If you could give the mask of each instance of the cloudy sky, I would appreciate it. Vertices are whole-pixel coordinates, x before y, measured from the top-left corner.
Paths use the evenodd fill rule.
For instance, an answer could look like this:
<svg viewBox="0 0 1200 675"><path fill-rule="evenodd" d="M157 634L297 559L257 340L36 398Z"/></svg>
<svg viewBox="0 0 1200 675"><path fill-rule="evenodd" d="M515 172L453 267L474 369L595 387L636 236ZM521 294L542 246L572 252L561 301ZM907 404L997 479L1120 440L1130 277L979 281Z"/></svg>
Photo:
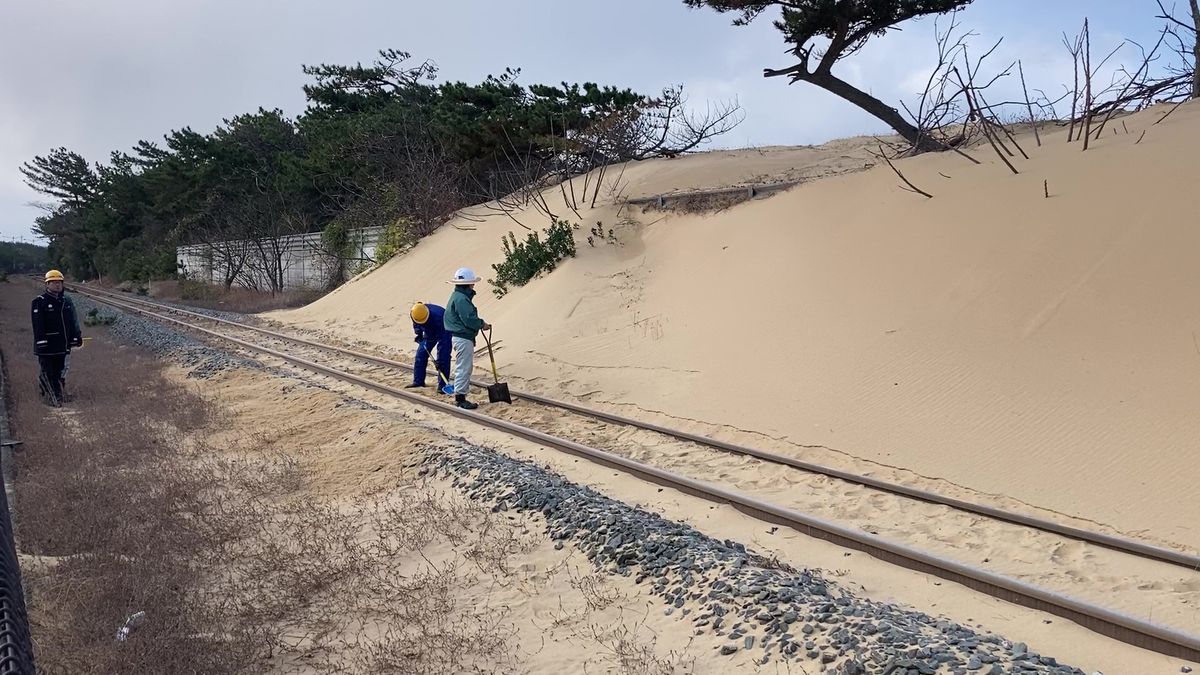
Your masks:
<svg viewBox="0 0 1200 675"><path fill-rule="evenodd" d="M477 81L506 67L520 67L525 84L593 81L653 93L667 85L683 83L693 103L736 97L747 113L744 124L719 142L723 146L818 143L836 137L883 130L880 124L846 103L810 86L761 77L762 68L790 66L781 38L765 15L751 27L730 27L731 16L686 8L680 0L447 0L439 3L399 0L0 0L0 239L27 237L38 211L28 203L42 198L24 185L18 168L23 161L62 145L94 161L106 161L110 153L185 126L207 133L224 119L262 107L278 108L293 116L304 110L301 64L369 62L381 48L399 48L439 64L442 79ZM1071 77L1071 62L1060 41L1063 31L1076 32L1085 14L1091 18L1094 52L1105 53L1125 37L1152 45L1159 24L1154 0L978 0L960 16L979 49L1004 36L995 65L1022 58L1030 85L1057 94ZM920 89L932 54L933 22L925 19L877 41L838 67L840 75L891 103ZM1136 50L1126 50L1125 61L1136 60Z"/></svg>

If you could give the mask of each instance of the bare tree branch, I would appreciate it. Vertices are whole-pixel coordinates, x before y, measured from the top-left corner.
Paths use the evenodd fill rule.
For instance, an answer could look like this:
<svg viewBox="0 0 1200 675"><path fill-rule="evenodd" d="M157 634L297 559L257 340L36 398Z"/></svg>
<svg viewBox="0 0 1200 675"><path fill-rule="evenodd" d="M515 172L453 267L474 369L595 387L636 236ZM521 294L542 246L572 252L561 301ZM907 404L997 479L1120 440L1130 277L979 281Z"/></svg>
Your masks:
<svg viewBox="0 0 1200 675"><path fill-rule="evenodd" d="M1038 147L1042 145L1038 128L1037 121L1034 115L1032 104L1030 101L1021 62L1018 59L1018 71L1020 75L1020 79L1027 109L1029 114L1030 123L1034 132L1036 142Z"/></svg>
<svg viewBox="0 0 1200 675"><path fill-rule="evenodd" d="M904 183L907 187L906 190L919 194L927 198L932 199L933 195L926 192L915 186L903 173L899 171L888 157L882 145L880 145L878 157L882 158L892 170Z"/></svg>

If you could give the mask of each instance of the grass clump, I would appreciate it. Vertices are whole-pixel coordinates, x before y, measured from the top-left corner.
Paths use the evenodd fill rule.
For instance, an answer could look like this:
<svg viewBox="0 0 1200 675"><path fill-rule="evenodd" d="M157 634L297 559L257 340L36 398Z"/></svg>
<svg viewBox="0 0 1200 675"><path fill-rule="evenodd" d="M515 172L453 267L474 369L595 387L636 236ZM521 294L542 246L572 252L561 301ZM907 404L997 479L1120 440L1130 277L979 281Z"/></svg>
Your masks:
<svg viewBox="0 0 1200 675"><path fill-rule="evenodd" d="M96 308L92 308L87 311L84 318L84 325L90 327L111 325L115 320L116 316L109 314L101 314L100 310Z"/></svg>

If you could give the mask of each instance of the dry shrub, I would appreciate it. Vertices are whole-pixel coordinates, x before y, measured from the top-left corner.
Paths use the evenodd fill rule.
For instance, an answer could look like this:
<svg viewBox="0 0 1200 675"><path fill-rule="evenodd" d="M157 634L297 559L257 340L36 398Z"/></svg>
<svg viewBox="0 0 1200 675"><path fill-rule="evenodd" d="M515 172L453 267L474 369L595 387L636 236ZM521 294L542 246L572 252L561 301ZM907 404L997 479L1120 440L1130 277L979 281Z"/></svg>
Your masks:
<svg viewBox="0 0 1200 675"><path fill-rule="evenodd" d="M611 585L609 575L603 572L593 572L589 574L579 574L572 570L568 570L569 584L584 600L586 612L602 611L620 602L630 600L627 596Z"/></svg>
<svg viewBox="0 0 1200 675"><path fill-rule="evenodd" d="M300 307L319 299L325 292L317 290L298 289L273 293L238 287L226 290L221 286L186 279L175 281L153 282L149 293L155 298L193 307L248 314Z"/></svg>
<svg viewBox="0 0 1200 675"><path fill-rule="evenodd" d="M609 660L613 661L621 675L674 675L694 672L696 658L688 655L691 643L682 649L660 656L657 647L657 637L654 632L645 626L645 616L630 622L622 620L609 622L603 625L595 624L590 625L590 636L600 651L606 654Z"/></svg>
<svg viewBox="0 0 1200 675"><path fill-rule="evenodd" d="M213 404L165 377L160 363L110 341L104 329L94 329L89 347L73 355L69 386L76 398L63 409L46 409L37 398L35 360L28 356L27 289L0 290L0 349L7 356L14 433L27 443L19 455L14 515L18 548L27 563L25 582L39 671L46 673L245 673L268 672L365 673L511 673L519 669L506 607L478 606L461 598L464 589L510 584L509 558L546 540L460 496L409 485L386 494L335 502L315 501L307 488L313 480L294 458L294 450L251 433L232 440L233 447L208 447L204 430L237 428ZM123 643L115 640L118 627L139 610L148 617Z"/></svg>
<svg viewBox="0 0 1200 675"><path fill-rule="evenodd" d="M387 591L395 600L376 622L381 629L378 636L358 650L346 650L355 655L346 671L422 675L451 675L457 673L511 673L517 671L517 662L509 644L514 632L507 622L508 611L502 607L461 607L451 599L462 580L457 570L457 563L451 562L440 567L432 565L411 576L392 579Z"/></svg>
<svg viewBox="0 0 1200 675"><path fill-rule="evenodd" d="M290 464L265 466L250 456L224 463L220 483L247 486L243 493L219 492L215 506L224 512L251 513L258 509L259 530L225 542L219 554L228 564L212 572L207 584L217 596L238 599L238 612L248 624L275 626L279 637L274 646L276 664L301 663L317 673L514 673L517 658L508 642L513 632L505 609L465 604L459 597L464 588L507 584L507 557L532 549L541 539L499 523L495 514L459 497L411 487L334 504L312 501L303 490L289 495L271 491L272 476L291 474ZM448 543L454 548L450 556L427 557L427 552ZM272 501L245 497L275 493Z"/></svg>
<svg viewBox="0 0 1200 675"><path fill-rule="evenodd" d="M36 388L37 361L29 355L30 333L27 320L28 289L17 287L0 294L0 348L6 356L13 433L26 443L17 457L14 525L18 551L45 564L30 567L25 583L36 656L40 673L133 672L247 673L246 664L259 662L264 642L256 629L232 624L218 609L196 600L194 560L212 542L196 496L209 485L202 476L174 470L184 435L213 423L217 410L192 393L163 379L160 364L98 338L72 356L69 385L76 399L64 409L52 410L41 405ZM116 642L117 629L138 610L149 618L128 641Z"/></svg>

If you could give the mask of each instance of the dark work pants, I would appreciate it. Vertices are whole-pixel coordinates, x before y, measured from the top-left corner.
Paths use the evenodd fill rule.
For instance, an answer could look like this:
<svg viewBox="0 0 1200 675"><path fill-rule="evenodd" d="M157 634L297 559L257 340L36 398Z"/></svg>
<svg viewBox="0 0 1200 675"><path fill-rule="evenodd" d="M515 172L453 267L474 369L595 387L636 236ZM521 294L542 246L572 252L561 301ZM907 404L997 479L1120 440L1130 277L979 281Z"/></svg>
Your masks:
<svg viewBox="0 0 1200 675"><path fill-rule="evenodd" d="M439 392L445 386L446 382L443 376L449 377L451 358L451 341L449 333L444 333L442 338L436 344L435 366L438 373L437 379ZM418 344L414 365L414 383L423 386L425 385L427 367L430 355L428 348L429 342Z"/></svg>
<svg viewBox="0 0 1200 675"><path fill-rule="evenodd" d="M43 394L53 393L54 402L61 402L63 397L62 384L63 373L65 365L66 354L45 356L38 356L41 371L40 378L40 388Z"/></svg>

